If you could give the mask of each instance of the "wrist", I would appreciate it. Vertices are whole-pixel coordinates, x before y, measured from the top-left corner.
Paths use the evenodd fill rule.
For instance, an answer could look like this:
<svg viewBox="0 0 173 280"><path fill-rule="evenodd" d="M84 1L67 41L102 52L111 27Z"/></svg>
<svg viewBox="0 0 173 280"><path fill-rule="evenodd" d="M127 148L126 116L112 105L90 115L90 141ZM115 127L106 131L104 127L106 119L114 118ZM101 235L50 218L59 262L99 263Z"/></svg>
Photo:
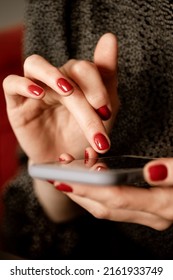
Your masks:
<svg viewBox="0 0 173 280"><path fill-rule="evenodd" d="M82 208L80 207L68 198L65 194L60 192L55 189L54 185L46 181L41 180L37 179L34 179L33 182L34 191L37 198L39 202L43 208L48 217L54 222L64 222L72 219L82 214L83 212ZM31 162L27 163L30 164Z"/></svg>

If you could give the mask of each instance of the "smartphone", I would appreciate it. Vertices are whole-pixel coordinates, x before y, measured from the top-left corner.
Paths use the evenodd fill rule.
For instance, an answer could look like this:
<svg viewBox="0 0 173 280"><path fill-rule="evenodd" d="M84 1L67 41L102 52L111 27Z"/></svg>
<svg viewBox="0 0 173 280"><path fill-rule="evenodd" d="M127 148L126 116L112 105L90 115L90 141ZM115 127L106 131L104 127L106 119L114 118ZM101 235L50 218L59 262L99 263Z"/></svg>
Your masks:
<svg viewBox="0 0 173 280"><path fill-rule="evenodd" d="M62 182L67 182L88 184L92 184L100 186L111 185L127 185L147 187L147 184L144 179L143 174L143 168L146 163L154 158L134 156L123 155L125 156L120 156L106 157L95 159L90 159L87 161L83 159L74 160L68 163L54 162L38 164L35 164L28 166L28 171L31 177L46 180L54 180Z"/></svg>

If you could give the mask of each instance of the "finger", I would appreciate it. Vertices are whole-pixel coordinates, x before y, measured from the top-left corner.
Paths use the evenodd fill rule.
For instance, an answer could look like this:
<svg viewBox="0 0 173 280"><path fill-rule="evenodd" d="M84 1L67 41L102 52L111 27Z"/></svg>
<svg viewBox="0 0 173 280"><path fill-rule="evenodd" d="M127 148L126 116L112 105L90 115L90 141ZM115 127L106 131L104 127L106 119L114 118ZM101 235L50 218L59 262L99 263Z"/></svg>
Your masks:
<svg viewBox="0 0 173 280"><path fill-rule="evenodd" d="M84 156L85 160L84 163L85 161L85 166L89 168L93 166L97 161L98 159L98 155L95 150L91 147L87 147L85 150Z"/></svg>
<svg viewBox="0 0 173 280"><path fill-rule="evenodd" d="M63 66L66 73L71 77L80 88L81 90L84 94L90 105L95 109L98 114L102 119L103 120L108 120L111 116L111 106L107 91L105 87L99 72L95 64L88 61L83 61L71 60Z"/></svg>
<svg viewBox="0 0 173 280"><path fill-rule="evenodd" d="M98 156L98 155L92 147L87 147L84 152L84 162L89 160L92 159L97 160ZM76 159L70 154L68 153L63 153L59 156L58 161L63 162L70 162Z"/></svg>
<svg viewBox="0 0 173 280"><path fill-rule="evenodd" d="M43 88L39 86L35 83L29 79L15 75L10 75L6 77L3 82L3 87L7 103L7 107L13 108L14 107L21 104L26 99L24 98L40 99L44 97L45 93Z"/></svg>
<svg viewBox="0 0 173 280"><path fill-rule="evenodd" d="M115 118L117 113L120 106L120 102L117 91L117 87L118 81L117 77L118 59L118 47L117 38L111 33L105 33L100 39L95 49L94 56L94 62L101 75L103 81L105 86L106 86L107 92L109 92L109 100L111 101L112 109L112 116L113 120Z"/></svg>
<svg viewBox="0 0 173 280"><path fill-rule="evenodd" d="M99 153L104 153L109 150L110 146L110 141L108 137L107 132L105 128L101 119L100 118L88 102L85 97L79 89L76 89L74 94L71 95L66 98L62 97L60 98L60 102L66 107L75 119L78 124L83 132L86 138L94 150Z"/></svg>
<svg viewBox="0 0 173 280"><path fill-rule="evenodd" d="M146 164L144 168L144 176L146 181L151 185L156 186L160 185L165 186L173 186L173 158L159 158L161 159L154 160Z"/></svg>
<svg viewBox="0 0 173 280"><path fill-rule="evenodd" d="M98 42L95 50L94 57L94 63L87 61L78 61L72 60L68 62L65 66L65 70L80 87L84 93L89 103L95 108L97 112L103 120L108 120L111 116L111 111L113 108L114 113L118 111L119 103L117 92L117 42L116 37L112 34L109 33L102 36ZM112 102L113 107L112 109L110 99ZM106 83L107 87L104 87ZM109 96L107 95L109 91Z"/></svg>
<svg viewBox="0 0 173 280"><path fill-rule="evenodd" d="M101 219L106 219L114 221L121 222L135 223L143 225L148 226L157 230L163 230L167 228L171 225L171 222L165 219L153 214L139 211L134 211L123 209L112 209L108 207L106 207L102 204L94 200L92 200L88 198L80 197L71 193L66 194L76 203L92 214L95 217Z"/></svg>
<svg viewBox="0 0 173 280"><path fill-rule="evenodd" d="M59 156L58 161L62 163L62 164L66 164L72 162L75 158L71 155L67 153L63 153Z"/></svg>
<svg viewBox="0 0 173 280"><path fill-rule="evenodd" d="M117 70L118 50L118 45L117 41L116 36L111 33L107 33L103 35L98 42L94 53L94 62L97 66L101 74L103 79L112 78L112 77L115 78L117 74Z"/></svg>
<svg viewBox="0 0 173 280"><path fill-rule="evenodd" d="M84 185L72 184L73 194L93 200L94 200L112 209L123 209L135 211L139 211L156 215L173 222L173 188L153 188L147 189L132 187L123 186L119 187L118 186L112 187L107 186L103 187L90 185Z"/></svg>
<svg viewBox="0 0 173 280"><path fill-rule="evenodd" d="M94 164L90 170L96 171L100 171L98 172L103 171L104 171L108 169L107 165L105 163L101 162L98 162Z"/></svg>
<svg viewBox="0 0 173 280"><path fill-rule="evenodd" d="M53 89L56 92L61 95L66 96L71 94L74 90L74 84L73 82L68 80L68 78L64 76L62 72L57 68L52 65L46 60L42 57L34 54L30 56L25 60L24 65L24 72L25 76L31 79L38 80L42 82L46 85Z"/></svg>
<svg viewBox="0 0 173 280"><path fill-rule="evenodd" d="M59 159L58 157L57 163L59 163L63 165L68 164L74 160L74 157L71 155L67 153L62 153L61 155L60 153ZM48 180L48 182L54 184L54 185L56 189L56 185L57 186L61 183L58 181L52 180ZM55 163L56 165L56 162Z"/></svg>

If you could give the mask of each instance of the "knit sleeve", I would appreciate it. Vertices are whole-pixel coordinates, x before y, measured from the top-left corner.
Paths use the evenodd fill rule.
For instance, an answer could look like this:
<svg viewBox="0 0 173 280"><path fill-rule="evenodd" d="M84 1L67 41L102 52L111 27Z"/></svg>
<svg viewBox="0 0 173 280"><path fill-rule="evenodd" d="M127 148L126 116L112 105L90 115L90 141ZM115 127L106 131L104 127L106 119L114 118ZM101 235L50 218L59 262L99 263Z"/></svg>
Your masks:
<svg viewBox="0 0 173 280"><path fill-rule="evenodd" d="M76 247L78 240L78 230L77 228L80 223L76 220L66 223L57 224L49 220L49 219L44 212L35 195L32 185L32 180L25 169L16 177L16 179L9 183L5 190L3 198L4 208L3 233L7 251L21 257L29 259L55 259L68 258L75 253Z"/></svg>

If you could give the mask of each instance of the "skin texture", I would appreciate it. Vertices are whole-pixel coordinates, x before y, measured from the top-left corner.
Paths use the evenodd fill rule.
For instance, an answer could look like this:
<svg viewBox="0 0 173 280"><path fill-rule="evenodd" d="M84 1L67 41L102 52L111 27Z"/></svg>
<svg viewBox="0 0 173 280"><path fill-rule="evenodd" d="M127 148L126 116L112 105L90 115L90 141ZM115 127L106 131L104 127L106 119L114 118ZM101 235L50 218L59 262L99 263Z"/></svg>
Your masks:
<svg viewBox="0 0 173 280"><path fill-rule="evenodd" d="M101 134L103 139L110 145L109 134L116 117L120 105L117 92L117 41L114 35L108 33L101 37L96 47L94 55L93 62L70 60L58 70L41 57L37 55L29 56L24 63L24 77L10 75L5 79L3 85L6 99L8 116L12 127L21 146L29 158L29 162L46 162L60 158L66 161L86 155L90 158L100 153L105 153L110 147L102 144L107 149L99 149L94 140L96 135ZM105 187L72 184L64 189L71 191L63 192L62 182L54 182L54 184L37 180L34 181L34 188L37 196L49 217L56 222L70 219L79 214L85 209L98 218L107 219L115 221L123 221L142 224L160 230L164 230L172 224L173 218L173 178L172 174L173 166L173 159L158 159L147 164L144 169L144 177L152 188L146 189L125 186ZM165 165L167 171L161 180L151 180L151 166ZM111 113L109 120L103 121L97 111L105 105ZM65 80L66 91L58 85L59 78L61 82ZM158 173L155 167L155 175L158 179ZM58 192L58 185L61 185Z"/></svg>
<svg viewBox="0 0 173 280"><path fill-rule="evenodd" d="M10 123L19 142L29 159L29 164L33 162L45 162L57 160L63 152L71 154L75 157L84 157L85 148L91 145L95 152L104 153L109 149L109 145L105 150L101 150L96 145L94 140L96 135L103 135L106 142L110 144L108 133L111 129L120 105L117 90L117 81L116 77L117 67L117 41L115 36L111 34L105 34L99 41L96 47L93 58L93 62L72 60L69 61L59 69L56 68L43 58L37 55L33 55L27 58L24 63L24 76L9 75L4 81L3 84L7 107L7 111ZM34 180L34 190L39 200L49 217L56 222L73 218L78 212L81 213L81 208L76 209L76 205L64 195L56 190L50 183L37 180ZM111 117L107 121L103 121L97 111L97 110L106 106L111 113ZM70 85L67 91L62 90L58 83L64 78L66 82L65 85L67 89L67 81Z"/></svg>
<svg viewBox="0 0 173 280"><path fill-rule="evenodd" d="M102 134L110 145L110 141L108 135L119 107L119 101L117 93L116 84L117 42L115 37L111 34L107 34L100 39L96 48L94 58L94 62L70 60L59 69L51 65L44 59L37 55L33 55L27 58L24 63L24 77L12 75L8 76L4 81L3 85L6 99L8 116L12 127L22 147L30 159L35 162L44 162L57 159L62 152L72 153L75 157L83 156L85 148L90 145L99 153L103 153L107 151L109 147L104 150L99 150L94 141L95 134ZM70 83L73 87L72 91L64 93L57 85L57 79L67 76ZM103 122L95 110L106 105L113 115L108 121ZM41 95L31 93L28 89L32 85L39 85L42 89ZM109 49L102 55L103 51L109 41Z"/></svg>

